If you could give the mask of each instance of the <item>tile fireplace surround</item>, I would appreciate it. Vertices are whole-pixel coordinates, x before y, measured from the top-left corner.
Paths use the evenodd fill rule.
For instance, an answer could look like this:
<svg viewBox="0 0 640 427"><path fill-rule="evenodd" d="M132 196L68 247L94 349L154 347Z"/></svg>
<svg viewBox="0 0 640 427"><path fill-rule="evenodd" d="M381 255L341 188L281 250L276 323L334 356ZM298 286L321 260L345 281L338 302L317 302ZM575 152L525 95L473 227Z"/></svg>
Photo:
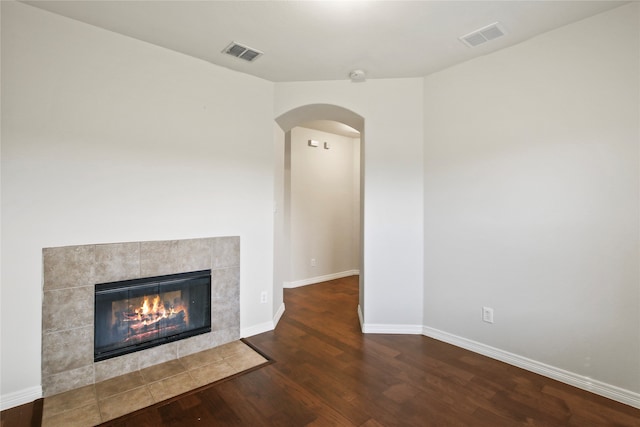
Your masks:
<svg viewBox="0 0 640 427"><path fill-rule="evenodd" d="M101 244L48 248L43 249L43 269L42 380L43 393L46 397L92 384L222 345L240 338L239 298L239 277L240 237L213 237L198 239ZM211 289L212 330L208 333L137 352L94 363L93 335L94 331L94 284L200 270L211 269Z"/></svg>

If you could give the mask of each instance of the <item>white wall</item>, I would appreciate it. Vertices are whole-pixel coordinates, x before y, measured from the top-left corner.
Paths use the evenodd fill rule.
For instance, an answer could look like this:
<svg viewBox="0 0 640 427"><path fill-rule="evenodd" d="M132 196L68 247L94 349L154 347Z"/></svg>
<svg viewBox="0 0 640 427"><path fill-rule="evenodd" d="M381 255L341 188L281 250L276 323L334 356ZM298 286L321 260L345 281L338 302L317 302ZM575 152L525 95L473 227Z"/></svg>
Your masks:
<svg viewBox="0 0 640 427"><path fill-rule="evenodd" d="M274 241L274 252L273 250L274 264L273 287L271 297L272 309L274 314L273 323L274 328L284 310L283 284L288 278L290 270L289 259L290 260L288 227L289 219L288 208L285 204L285 195L284 191L285 183L288 179L285 175L285 133L274 121L273 125L274 161L274 184L273 195L274 225L273 229Z"/></svg>
<svg viewBox="0 0 640 427"><path fill-rule="evenodd" d="M422 79L390 79L353 83L344 81L277 83L275 87L275 117L299 107L314 104L333 104L354 112L364 118L365 126L362 143L363 161L364 244L363 248L365 287L364 303L365 331L419 331L422 322L423 256L423 211L422 150L423 143L422 118L423 90Z"/></svg>
<svg viewBox="0 0 640 427"><path fill-rule="evenodd" d="M361 138L352 138L351 149L352 147L351 159L352 163L351 168L352 174L351 179L352 187L351 210L353 211L351 228L352 232L351 237L351 251L356 257L353 261L354 269L359 270L361 266L362 254L361 245L362 241L361 218L362 220L361 175Z"/></svg>
<svg viewBox="0 0 640 427"><path fill-rule="evenodd" d="M640 392L640 288L638 271L639 251L639 92L640 26L637 2L562 28L513 47L426 77L424 86L425 164L425 268L424 322L428 327L534 360L632 392ZM495 324L481 322L481 306L495 309Z"/></svg>
<svg viewBox="0 0 640 427"><path fill-rule="evenodd" d="M354 241L359 242L359 190L359 152L355 149L359 144L359 139L347 137L302 127L296 127L291 130L290 202L291 270L289 286L319 282L328 276L352 275L359 267L359 244L354 247ZM311 147L307 144L309 140L318 141L319 147ZM330 143L330 149L324 149L324 142ZM311 259L315 259L316 265L311 266Z"/></svg>
<svg viewBox="0 0 640 427"><path fill-rule="evenodd" d="M243 329L272 320L272 305L259 303L260 290L271 290L273 246L273 84L18 3L2 1L2 212L1 393L4 398L40 387L42 248L67 245L231 235L241 236L241 325Z"/></svg>

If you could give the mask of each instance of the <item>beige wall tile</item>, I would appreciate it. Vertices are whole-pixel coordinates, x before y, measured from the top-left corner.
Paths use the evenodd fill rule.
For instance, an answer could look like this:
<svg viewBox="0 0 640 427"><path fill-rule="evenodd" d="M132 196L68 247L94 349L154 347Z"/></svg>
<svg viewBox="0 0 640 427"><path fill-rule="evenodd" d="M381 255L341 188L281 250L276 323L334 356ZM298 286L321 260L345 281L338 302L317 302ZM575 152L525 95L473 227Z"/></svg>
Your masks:
<svg viewBox="0 0 640 427"><path fill-rule="evenodd" d="M125 374L139 370L138 359L138 355L134 353L124 355L95 363L95 381L98 382L113 378Z"/></svg>
<svg viewBox="0 0 640 427"><path fill-rule="evenodd" d="M212 250L215 239L209 238L205 239L191 239L178 241L178 260L180 271L183 272L197 271L202 270L211 269L212 261Z"/></svg>
<svg viewBox="0 0 640 427"><path fill-rule="evenodd" d="M42 371L43 375L51 375L87 366L91 366L93 371L93 325L79 328L64 331L45 334L42 340Z"/></svg>
<svg viewBox="0 0 640 427"><path fill-rule="evenodd" d="M148 349L135 353L138 357L138 361L139 369L142 369L178 358L177 353L177 349L178 347L177 342L173 342Z"/></svg>
<svg viewBox="0 0 640 427"><path fill-rule="evenodd" d="M213 338L212 341L216 343L216 345L220 345L226 343L236 340L240 338L240 328L239 324L226 329L218 330L212 330L211 334Z"/></svg>
<svg viewBox="0 0 640 427"><path fill-rule="evenodd" d="M84 326L93 326L94 286L84 286L82 287L48 290L43 293L43 333L57 332Z"/></svg>
<svg viewBox="0 0 640 427"><path fill-rule="evenodd" d="M43 375L42 381L43 391L43 395L47 397L85 386L94 384L94 372L92 364L79 368L66 371L58 374L46 376Z"/></svg>
<svg viewBox="0 0 640 427"><path fill-rule="evenodd" d="M226 268L240 265L240 238L236 236L231 236L229 237L219 237L214 240L213 251L213 268Z"/></svg>
<svg viewBox="0 0 640 427"><path fill-rule="evenodd" d="M96 283L101 283L140 278L140 242L134 242L132 243L121 243L96 245L95 250L95 279Z"/></svg>
<svg viewBox="0 0 640 427"><path fill-rule="evenodd" d="M178 357L183 357L192 354L197 353L202 351L213 347L218 344L214 341L214 337L210 332L205 334L199 335L182 340L177 341L178 347Z"/></svg>
<svg viewBox="0 0 640 427"><path fill-rule="evenodd" d="M180 273L180 267L178 241L174 240L172 241L163 241L141 242L140 247L140 273L141 277L150 277L169 274Z"/></svg>
<svg viewBox="0 0 640 427"><path fill-rule="evenodd" d="M94 255L95 245L87 245L85 246L74 246L51 248L47 248L43 249L44 290L58 289L72 287L93 285L94 269Z"/></svg>
<svg viewBox="0 0 640 427"><path fill-rule="evenodd" d="M223 330L231 327L239 323L239 310L237 306L226 300L216 299L212 304L212 330ZM215 318L213 315L215 312Z"/></svg>
<svg viewBox="0 0 640 427"><path fill-rule="evenodd" d="M217 269L212 271L211 275L212 285L212 300L218 299L219 300L228 300L229 302L234 304L239 303L239 294L240 272L239 267L230 267L232 268Z"/></svg>

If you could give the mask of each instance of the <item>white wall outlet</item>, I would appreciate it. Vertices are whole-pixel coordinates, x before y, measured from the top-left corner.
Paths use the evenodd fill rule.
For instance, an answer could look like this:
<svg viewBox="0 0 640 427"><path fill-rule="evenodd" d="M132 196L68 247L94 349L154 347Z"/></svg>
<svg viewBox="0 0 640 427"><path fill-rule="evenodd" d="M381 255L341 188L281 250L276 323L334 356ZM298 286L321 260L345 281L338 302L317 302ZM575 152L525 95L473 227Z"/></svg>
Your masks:
<svg viewBox="0 0 640 427"><path fill-rule="evenodd" d="M260 303L263 304L267 303L268 294L267 291L262 291L260 295Z"/></svg>
<svg viewBox="0 0 640 427"><path fill-rule="evenodd" d="M490 323L494 323L494 311L492 308L488 307L482 307L482 320L485 322Z"/></svg>
<svg viewBox="0 0 640 427"><path fill-rule="evenodd" d="M316 265L316 259L314 258L313 257L310 261L310 265L313 267L317 266Z"/></svg>

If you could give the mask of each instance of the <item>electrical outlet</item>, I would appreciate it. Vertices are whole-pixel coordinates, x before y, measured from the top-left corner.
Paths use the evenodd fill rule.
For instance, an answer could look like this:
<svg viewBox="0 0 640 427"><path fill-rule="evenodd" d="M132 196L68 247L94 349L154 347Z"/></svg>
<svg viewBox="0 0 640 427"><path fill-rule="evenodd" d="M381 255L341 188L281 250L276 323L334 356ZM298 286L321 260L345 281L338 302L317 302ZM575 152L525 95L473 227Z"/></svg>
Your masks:
<svg viewBox="0 0 640 427"><path fill-rule="evenodd" d="M491 308L487 307L483 307L482 310L482 320L485 322L490 323L494 323L494 310Z"/></svg>
<svg viewBox="0 0 640 427"><path fill-rule="evenodd" d="M310 261L310 265L313 267L317 266L316 265L316 259L314 258L313 257Z"/></svg>
<svg viewBox="0 0 640 427"><path fill-rule="evenodd" d="M260 295L260 303L263 304L267 303L267 298L268 296L267 291L262 291Z"/></svg>

